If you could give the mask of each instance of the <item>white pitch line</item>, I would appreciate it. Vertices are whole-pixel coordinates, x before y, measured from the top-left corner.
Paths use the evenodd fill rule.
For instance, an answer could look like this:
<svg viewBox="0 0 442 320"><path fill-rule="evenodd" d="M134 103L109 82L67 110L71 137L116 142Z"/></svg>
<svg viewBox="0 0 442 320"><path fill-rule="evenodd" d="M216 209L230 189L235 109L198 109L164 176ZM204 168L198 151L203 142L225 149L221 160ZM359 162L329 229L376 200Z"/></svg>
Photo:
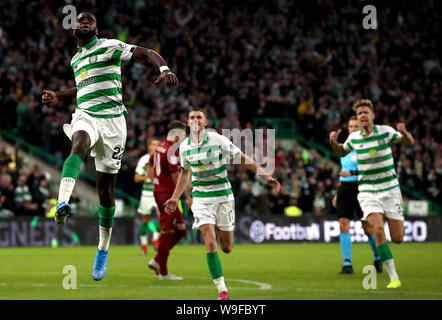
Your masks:
<svg viewBox="0 0 442 320"><path fill-rule="evenodd" d="M225 281L239 282L243 283L256 285L259 287L258 290L270 290L272 287L272 285L266 283L248 280L241 279L237 279L225 278ZM209 278L201 277L187 276L186 278L196 279L207 280L212 280Z"/></svg>
<svg viewBox="0 0 442 320"><path fill-rule="evenodd" d="M431 292L413 291L405 292L400 290L398 291L392 291L380 289L371 290L346 290L324 289L291 288L298 292L332 293L340 294L344 293L357 294L364 294L368 291L373 295L380 294L392 294L397 293L401 295L411 296L416 295L442 296L442 292ZM269 284L255 281L240 279L226 279L226 281L237 282L256 285L258 290L288 290L286 289L274 288ZM15 283L9 284L1 281L0 287L13 286L25 286L46 287L44 286L58 287L58 285L52 285L41 283ZM138 286L132 285L108 285L100 283L102 284L78 284L79 287L119 287L123 288L138 287L147 287L143 285ZM214 286L188 286L184 285L176 286L169 286L153 285L149 284L148 287L153 288L187 288L208 289L212 289ZM147 273L112 273L112 275L119 276L126 276L145 277L152 278L157 276ZM212 280L209 277L184 276L184 279ZM39 274L61 274L57 272L28 272L26 273ZM235 289L248 290L254 289L245 287L229 286L229 288ZM18 274L15 272L10 272L0 271L0 274ZM85 272L77 272L77 274L90 274Z"/></svg>
<svg viewBox="0 0 442 320"><path fill-rule="evenodd" d="M311 292L317 293L356 294L363 294L368 292L374 295L381 294L397 294L407 296L425 295L430 296L442 296L442 293L438 292L423 292L419 291L407 292L400 291L374 290L345 290L323 289L315 289L293 288L294 291L306 293ZM214 286L185 286L187 285L174 286L146 285L148 286L138 285L109 285L101 283L102 284L77 284L77 287L94 288L101 288L105 287L110 288L133 288L137 287L144 288L162 288L181 289L185 288L194 289L205 289L212 290ZM0 282L0 287L24 286L39 287L62 287L61 285L41 283L13 283L9 284L4 282ZM229 286L236 290L250 290L251 288ZM225 279L229 281L246 282L248 283L248 280L234 279ZM282 290L287 291L287 289L272 289L277 291ZM207 278L198 278L200 279L209 279ZM266 288L261 290L267 290ZM197 278L199 277L192 277Z"/></svg>
<svg viewBox="0 0 442 320"><path fill-rule="evenodd" d="M236 279L226 278L225 281L237 282L254 285L258 286L257 290L268 290L272 289L272 285L267 283L243 279ZM156 277L151 275L151 272L141 273L113 273L111 275L128 277L132 276L139 277ZM186 279L211 280L211 278L207 277L184 276L183 275L184 280ZM28 272L26 273L39 274L61 274L56 272ZM237 287L232 287L238 289L238 288L245 289L251 289L253 288ZM77 274L89 274L84 272L77 272ZM12 272L9 274L17 274ZM6 272L0 272L1 274ZM169 287L171 286L166 286Z"/></svg>
<svg viewBox="0 0 442 320"><path fill-rule="evenodd" d="M255 285L259 287L258 290L270 290L272 287L272 285L266 283L248 280L241 279L237 279L225 278L225 281L239 282L249 284ZM189 279L208 280L212 280L211 278L207 277L184 276L183 276L184 279ZM113 273L114 275L129 276L146 276L146 274L129 274L117 273Z"/></svg>
<svg viewBox="0 0 442 320"><path fill-rule="evenodd" d="M77 284L78 288L84 287L85 288L160 288L165 289L163 288L180 289L202 289L213 290L214 287L212 285L204 286L192 286L186 285L174 286L166 285L168 286L154 285L145 285L147 286L139 285L123 285L101 284ZM62 287L62 285L42 283L9 283L1 282L0 287ZM253 290L253 288L239 287L231 286L230 288L237 290Z"/></svg>

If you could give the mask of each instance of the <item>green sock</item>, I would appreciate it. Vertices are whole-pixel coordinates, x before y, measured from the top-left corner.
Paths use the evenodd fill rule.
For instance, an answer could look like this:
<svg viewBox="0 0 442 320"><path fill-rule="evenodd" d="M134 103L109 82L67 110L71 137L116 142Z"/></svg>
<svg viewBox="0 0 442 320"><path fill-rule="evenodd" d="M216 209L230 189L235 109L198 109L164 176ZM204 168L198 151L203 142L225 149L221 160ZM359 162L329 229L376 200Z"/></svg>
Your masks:
<svg viewBox="0 0 442 320"><path fill-rule="evenodd" d="M147 225L148 226L148 230L149 228L152 232L156 232L157 230L157 228L155 222L151 221L149 221Z"/></svg>
<svg viewBox="0 0 442 320"><path fill-rule="evenodd" d="M68 203L74 188L76 180L79 174L82 161L80 157L75 154L71 154L65 161L63 165L62 173L62 177L60 182L58 198L58 203L64 202Z"/></svg>
<svg viewBox="0 0 442 320"><path fill-rule="evenodd" d="M76 180L77 179L79 174L82 161L80 157L79 156L75 154L71 154L65 161L63 165L62 174L62 178L66 178L67 177L72 178Z"/></svg>
<svg viewBox="0 0 442 320"><path fill-rule="evenodd" d="M384 243L377 246L376 248L382 262L384 262L388 260L393 259L393 257L388 244L389 243L385 242Z"/></svg>
<svg viewBox="0 0 442 320"><path fill-rule="evenodd" d="M115 211L115 206L108 208L102 207L99 203L99 225L105 228L112 228L113 224L113 219Z"/></svg>
<svg viewBox="0 0 442 320"><path fill-rule="evenodd" d="M220 259L219 261L219 257L216 251L214 252L208 252L206 255L207 262L212 278L213 279L217 279L224 276L223 275Z"/></svg>
<svg viewBox="0 0 442 320"><path fill-rule="evenodd" d="M148 224L146 223L140 223L139 234L140 236L144 236L147 235L148 231Z"/></svg>

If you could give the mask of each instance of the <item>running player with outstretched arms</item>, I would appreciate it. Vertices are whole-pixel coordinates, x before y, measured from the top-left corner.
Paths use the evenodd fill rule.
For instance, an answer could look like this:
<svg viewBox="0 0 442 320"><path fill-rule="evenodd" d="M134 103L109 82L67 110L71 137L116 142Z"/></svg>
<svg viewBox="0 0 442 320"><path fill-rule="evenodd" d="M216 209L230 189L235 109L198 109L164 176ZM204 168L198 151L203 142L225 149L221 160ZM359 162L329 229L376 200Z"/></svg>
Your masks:
<svg viewBox="0 0 442 320"><path fill-rule="evenodd" d="M399 143L405 145L411 145L415 143L411 134L407 131L404 123L398 123L397 130L389 126L374 124L375 114L371 100L357 100L353 106L361 129L350 134L344 144L339 144L337 140L341 130L329 132L330 145L338 156L343 157L353 150L356 151L358 166L358 187L359 191L358 198L363 214L362 221L367 221L373 229L376 241L376 249L390 278L387 288L397 288L401 286L391 251L387 242L384 227L384 216L388 223L391 239L394 243L402 243L404 235L403 201L394 165L390 143Z"/></svg>
<svg viewBox="0 0 442 320"><path fill-rule="evenodd" d="M176 187L171 197L166 203L166 212L173 212L177 207L178 201L185 188L190 177L192 182L192 194L193 202L191 207L194 217L193 229L199 229L203 237L206 248L206 260L214 283L218 290L220 300L229 300L229 295L225 283L220 260L218 254L218 247L216 233L217 228L221 248L226 254L233 250L233 236L235 220L235 214L234 197L227 173L226 159L240 157L241 163L245 163L250 170L257 172L266 180L269 185L279 192L281 186L279 182L268 174L252 159L247 156L227 138L215 132L206 130L208 122L205 110L201 108L193 108L188 115L188 125L191 129L190 136L181 143L179 149L181 168Z"/></svg>
<svg viewBox="0 0 442 320"><path fill-rule="evenodd" d="M133 60L151 64L161 73L154 84L173 86L177 85L177 78L169 69L161 56L152 50L130 44L114 39L97 38L98 33L95 16L87 11L77 15L77 27L73 32L77 39L78 51L72 59L71 64L75 77L76 87L58 92L43 90L42 102L49 106L55 104L61 99L77 97L77 108L73 114L71 124L64 124L64 131L72 143L70 156L64 162L59 190L58 201L55 218L56 224L64 224L70 213L69 201L79 174L81 165L89 152L95 159L97 186L99 201L99 243L92 274L94 280L101 280L105 276L115 208L115 198L114 191L118 172L121 165L121 160L125 147L127 131L125 117L127 111L122 98L121 62Z"/></svg>
<svg viewBox="0 0 442 320"><path fill-rule="evenodd" d="M356 151L353 150L344 157L340 158L341 165L340 180L340 184L332 203L336 207L340 229L340 244L342 255L344 260L344 264L339 274L353 274L352 257L352 245L351 236L349 232L350 228L350 221L356 217L361 220L363 214L357 198L358 192L358 168ZM382 264L376 249L376 241L372 229L366 221L362 221L362 226L374 255L374 265L378 273L382 272ZM352 116L348 122L348 133L350 134L360 130L360 126L356 116Z"/></svg>

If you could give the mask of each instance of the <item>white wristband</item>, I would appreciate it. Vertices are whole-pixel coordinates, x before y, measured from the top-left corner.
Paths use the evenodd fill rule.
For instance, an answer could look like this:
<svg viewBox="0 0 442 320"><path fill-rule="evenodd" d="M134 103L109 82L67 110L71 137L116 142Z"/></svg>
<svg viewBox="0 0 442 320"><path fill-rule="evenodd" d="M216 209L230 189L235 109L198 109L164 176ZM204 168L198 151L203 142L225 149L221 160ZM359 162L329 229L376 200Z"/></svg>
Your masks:
<svg viewBox="0 0 442 320"><path fill-rule="evenodd" d="M170 71L169 67L167 66L161 66L159 69L160 73L163 73L165 71Z"/></svg>

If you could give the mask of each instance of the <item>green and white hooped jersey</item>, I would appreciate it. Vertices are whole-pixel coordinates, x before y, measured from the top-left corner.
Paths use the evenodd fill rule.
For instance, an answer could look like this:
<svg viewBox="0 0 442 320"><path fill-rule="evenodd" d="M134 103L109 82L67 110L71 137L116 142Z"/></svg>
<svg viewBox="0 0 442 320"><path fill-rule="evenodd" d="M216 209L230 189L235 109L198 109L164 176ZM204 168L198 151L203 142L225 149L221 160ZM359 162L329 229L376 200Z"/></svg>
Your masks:
<svg viewBox="0 0 442 320"><path fill-rule="evenodd" d="M146 169L145 167L149 160L151 155L150 154L146 154L141 157L138 162L136 167L135 172L141 175L146 176L147 174ZM147 197L152 198L154 197L153 193L154 189L154 185L150 179L147 179L143 182L141 198Z"/></svg>
<svg viewBox="0 0 442 320"><path fill-rule="evenodd" d="M129 61L137 46L127 44L115 39L98 39L97 37L83 47L78 47L78 51L71 61L71 65L74 71L77 91L77 110L83 110L89 115L93 117L104 118L112 118L128 114L123 102L122 97L121 61Z"/></svg>
<svg viewBox="0 0 442 320"><path fill-rule="evenodd" d="M228 159L238 156L242 151L237 147L227 138L215 132L210 132L206 130L204 137L201 142L197 145L192 142L190 137L184 140L180 145L179 153L181 166L186 170L191 169L192 183L192 196L195 201L202 203L209 203L225 201L234 199L234 197L227 172L227 167Z"/></svg>
<svg viewBox="0 0 442 320"><path fill-rule="evenodd" d="M380 192L389 190L399 186L394 164L393 156L390 145L394 142L396 143L400 141L403 135L398 131L387 125L374 125L374 130L368 135L364 136L362 130L351 133L348 137L343 146L345 151L356 150L358 166L358 184L359 192Z"/></svg>

